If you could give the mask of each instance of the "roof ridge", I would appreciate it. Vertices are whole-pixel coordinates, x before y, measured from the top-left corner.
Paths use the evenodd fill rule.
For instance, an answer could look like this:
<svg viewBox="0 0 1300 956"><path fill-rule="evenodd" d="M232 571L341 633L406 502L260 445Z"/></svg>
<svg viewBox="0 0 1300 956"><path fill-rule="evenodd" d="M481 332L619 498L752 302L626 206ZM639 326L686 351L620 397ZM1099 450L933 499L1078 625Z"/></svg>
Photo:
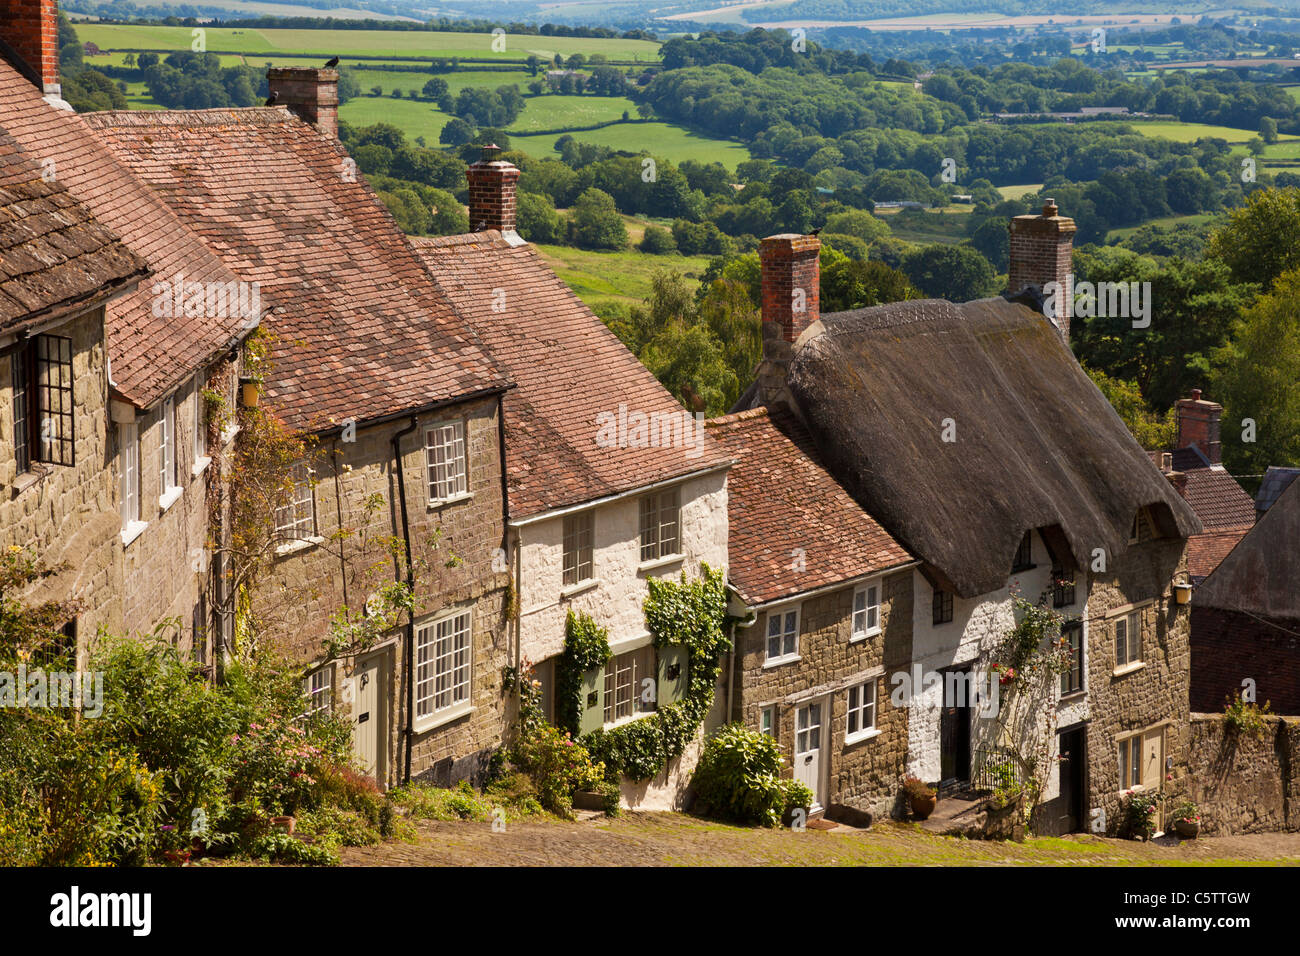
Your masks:
<svg viewBox="0 0 1300 956"><path fill-rule="evenodd" d="M768 406L757 406L754 408L726 414L705 421L706 428L716 428L756 418L768 416Z"/></svg>

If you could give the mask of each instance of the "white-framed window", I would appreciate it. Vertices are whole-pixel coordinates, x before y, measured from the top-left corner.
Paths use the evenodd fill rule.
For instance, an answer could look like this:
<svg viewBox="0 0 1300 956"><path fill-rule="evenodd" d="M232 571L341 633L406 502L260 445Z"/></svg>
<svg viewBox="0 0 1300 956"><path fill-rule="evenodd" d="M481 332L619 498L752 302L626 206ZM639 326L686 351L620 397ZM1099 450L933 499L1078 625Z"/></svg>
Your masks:
<svg viewBox="0 0 1300 956"><path fill-rule="evenodd" d="M193 392L192 424L194 436L193 442L194 446L193 456L195 465L201 464L208 458L207 441L207 423L206 404L203 394L203 381L202 376L196 376Z"/></svg>
<svg viewBox="0 0 1300 956"><path fill-rule="evenodd" d="M777 736L776 727L776 708L772 706L761 708L759 718L759 728L762 733L774 738Z"/></svg>
<svg viewBox="0 0 1300 956"><path fill-rule="evenodd" d="M641 648L613 657L605 667L604 703L603 716L604 723L609 724L655 710L654 683L648 685L648 695L645 680L656 681L654 645L647 645Z"/></svg>
<svg viewBox="0 0 1300 956"><path fill-rule="evenodd" d="M881 587L879 581L873 581L855 590L853 601L852 640L862 639L880 632L880 601Z"/></svg>
<svg viewBox="0 0 1300 956"><path fill-rule="evenodd" d="M563 526L563 587L572 586L591 579L594 575L594 512L590 510L565 516Z"/></svg>
<svg viewBox="0 0 1300 956"><path fill-rule="evenodd" d="M680 512L679 489L672 488L640 498L640 561L645 562L676 555L679 550L679 520Z"/></svg>
<svg viewBox="0 0 1300 956"><path fill-rule="evenodd" d="M417 720L430 718L459 705L468 704L471 685L472 657L472 615L469 609L430 622L418 628L416 634L416 700L415 713Z"/></svg>
<svg viewBox="0 0 1300 956"><path fill-rule="evenodd" d="M172 396L163 401L160 420L159 441L159 494L160 500L167 498L170 492L177 490L178 486L176 467L175 400Z"/></svg>
<svg viewBox="0 0 1300 956"><path fill-rule="evenodd" d="M306 719L318 714L328 714L333 708L332 668L327 665L314 671L303 679L303 692L307 702L306 707L302 716Z"/></svg>
<svg viewBox="0 0 1300 956"><path fill-rule="evenodd" d="M1142 661L1142 611L1138 609L1119 617L1113 622L1116 653L1116 668Z"/></svg>
<svg viewBox="0 0 1300 956"><path fill-rule="evenodd" d="M769 610L767 620L766 651L766 659L768 663L796 658L798 653L799 612L797 608Z"/></svg>
<svg viewBox="0 0 1300 956"><path fill-rule="evenodd" d="M125 533L131 525L140 523L140 487L138 426L133 423L118 424L118 447L120 486L120 513Z"/></svg>
<svg viewBox="0 0 1300 956"><path fill-rule="evenodd" d="M875 728L877 696L877 681L873 679L850 687L847 691L847 714L845 743L849 743L871 736Z"/></svg>
<svg viewBox="0 0 1300 956"><path fill-rule="evenodd" d="M1121 739L1118 744L1119 791L1125 791L1141 785L1142 734L1125 739Z"/></svg>
<svg viewBox="0 0 1300 956"><path fill-rule="evenodd" d="M467 466L464 421L435 424L426 429L426 456L429 496L430 502L441 502L468 494L467 479Z"/></svg>
<svg viewBox="0 0 1300 956"><path fill-rule="evenodd" d="M313 537L316 533L316 519L314 503L314 493L311 481L311 471L305 463L296 463L291 470L291 476L293 487L286 502L275 509L275 525L277 534L289 539L302 540Z"/></svg>

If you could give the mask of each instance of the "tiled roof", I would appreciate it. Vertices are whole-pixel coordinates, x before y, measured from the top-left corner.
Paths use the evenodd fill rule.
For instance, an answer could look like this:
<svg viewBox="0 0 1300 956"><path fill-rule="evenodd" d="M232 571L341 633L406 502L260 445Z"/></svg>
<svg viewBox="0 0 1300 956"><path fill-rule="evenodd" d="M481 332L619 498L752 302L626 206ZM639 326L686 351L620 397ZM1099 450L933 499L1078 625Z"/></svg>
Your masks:
<svg viewBox="0 0 1300 956"><path fill-rule="evenodd" d="M630 432L611 444L601 440L599 430L602 414L616 418L621 414L672 415L680 426L685 411L605 325L573 294L531 246L509 242L497 231L412 241L451 303L468 319L495 358L504 364L518 387L505 397L509 503L512 519L526 517L726 464L729 459L711 440L692 429L690 446L680 440L672 447L641 446Z"/></svg>
<svg viewBox="0 0 1300 956"><path fill-rule="evenodd" d="M1250 525L1233 529L1222 529L1211 532L1191 536L1188 540L1188 570L1193 584L1197 585L1216 569L1222 560L1231 552L1246 533L1250 531Z"/></svg>
<svg viewBox="0 0 1300 956"><path fill-rule="evenodd" d="M1207 531L1238 528L1251 525L1255 520L1255 505L1251 498L1221 465L1213 465L1193 446L1172 452L1172 468L1187 476L1185 497ZM1160 465L1162 452L1147 452L1155 464Z"/></svg>
<svg viewBox="0 0 1300 956"><path fill-rule="evenodd" d="M28 79L0 59L0 123L37 165L51 170L57 182L91 211L97 221L115 234L154 271L154 281L170 281L179 272L192 282L230 282L238 280L145 186L117 161L82 116L49 105ZM219 318L154 316L152 282L144 282L133 292L108 304L106 334L115 392L141 408L153 405L246 333L250 320L238 316Z"/></svg>
<svg viewBox="0 0 1300 956"><path fill-rule="evenodd" d="M341 144L278 107L224 110L104 112L86 118L117 156L157 192L206 245L242 277L258 283L275 308L265 322L275 334L274 369L267 381L268 402L292 426L317 430L348 419L362 421L509 387L508 378L449 304L437 294L430 276L381 202L351 164Z"/></svg>
<svg viewBox="0 0 1300 956"><path fill-rule="evenodd" d="M90 212L56 182L47 181L14 140L0 126L0 329L10 329L24 320L36 318L76 304L95 300L102 292L143 277L148 272L145 263L127 249L113 233L96 222Z"/></svg>
<svg viewBox="0 0 1300 956"><path fill-rule="evenodd" d="M1240 612L1271 621L1300 622L1300 589L1295 585L1300 576L1300 482L1293 482L1193 594L1193 605Z"/></svg>
<svg viewBox="0 0 1300 956"><path fill-rule="evenodd" d="M1300 468L1280 466L1269 466L1265 474L1255 498L1255 508L1258 515L1266 512L1278 498L1300 474Z"/></svg>
<svg viewBox="0 0 1300 956"><path fill-rule="evenodd" d="M910 562L909 553L854 501L824 467L806 431L791 414L759 408L708 421L708 432L735 461L728 478L729 579L751 605L776 600Z"/></svg>

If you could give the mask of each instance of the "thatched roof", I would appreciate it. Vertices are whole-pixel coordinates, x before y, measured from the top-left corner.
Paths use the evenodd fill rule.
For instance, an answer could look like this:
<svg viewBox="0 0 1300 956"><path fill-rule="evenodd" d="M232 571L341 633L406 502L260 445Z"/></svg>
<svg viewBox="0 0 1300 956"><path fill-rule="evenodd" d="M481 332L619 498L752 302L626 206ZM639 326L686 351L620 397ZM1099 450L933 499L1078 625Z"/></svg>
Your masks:
<svg viewBox="0 0 1300 956"><path fill-rule="evenodd" d="M1240 612L1258 618L1295 622L1300 621L1300 507L1300 481L1294 481L1280 495L1258 522L1194 593L1193 602L1195 606Z"/></svg>
<svg viewBox="0 0 1300 956"><path fill-rule="evenodd" d="M1134 515L1145 505L1162 533L1184 537L1202 530L1194 513L1153 464L1041 314L999 298L956 305L940 300L909 301L824 316L797 341L789 369L790 390L832 473L887 530L959 594L969 598L1005 586L1018 543L1027 529L1042 529L1057 558L1069 566L1088 567L1098 547L1112 559L1125 551ZM946 419L955 427L955 442L943 440Z"/></svg>

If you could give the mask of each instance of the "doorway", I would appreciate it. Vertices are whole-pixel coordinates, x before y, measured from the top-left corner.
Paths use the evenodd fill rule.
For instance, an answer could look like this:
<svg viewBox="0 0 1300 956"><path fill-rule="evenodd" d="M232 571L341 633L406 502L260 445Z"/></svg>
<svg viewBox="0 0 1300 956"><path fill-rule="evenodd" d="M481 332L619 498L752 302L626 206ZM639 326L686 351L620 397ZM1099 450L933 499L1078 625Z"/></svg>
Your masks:
<svg viewBox="0 0 1300 956"><path fill-rule="evenodd" d="M948 788L957 788L970 782L971 744L971 701L967 700L965 690L971 686L968 668L944 671L944 696L940 722L940 742L941 786ZM963 693L951 693L949 688L960 688Z"/></svg>
<svg viewBox="0 0 1300 956"><path fill-rule="evenodd" d="M387 734L386 708L387 696L386 654L377 654L359 661L354 675L353 728L353 747L364 774L374 778L382 788L386 781L386 744Z"/></svg>
<svg viewBox="0 0 1300 956"><path fill-rule="evenodd" d="M1084 822L1086 758L1086 730L1083 725L1059 732L1059 806L1056 810L1053 833L1058 834L1079 832L1085 829Z"/></svg>
<svg viewBox="0 0 1300 956"><path fill-rule="evenodd" d="M813 812L822 809L823 803L821 755L823 734L822 725L825 709L821 700L798 707L796 715L796 729L794 755L794 776L814 793Z"/></svg>

